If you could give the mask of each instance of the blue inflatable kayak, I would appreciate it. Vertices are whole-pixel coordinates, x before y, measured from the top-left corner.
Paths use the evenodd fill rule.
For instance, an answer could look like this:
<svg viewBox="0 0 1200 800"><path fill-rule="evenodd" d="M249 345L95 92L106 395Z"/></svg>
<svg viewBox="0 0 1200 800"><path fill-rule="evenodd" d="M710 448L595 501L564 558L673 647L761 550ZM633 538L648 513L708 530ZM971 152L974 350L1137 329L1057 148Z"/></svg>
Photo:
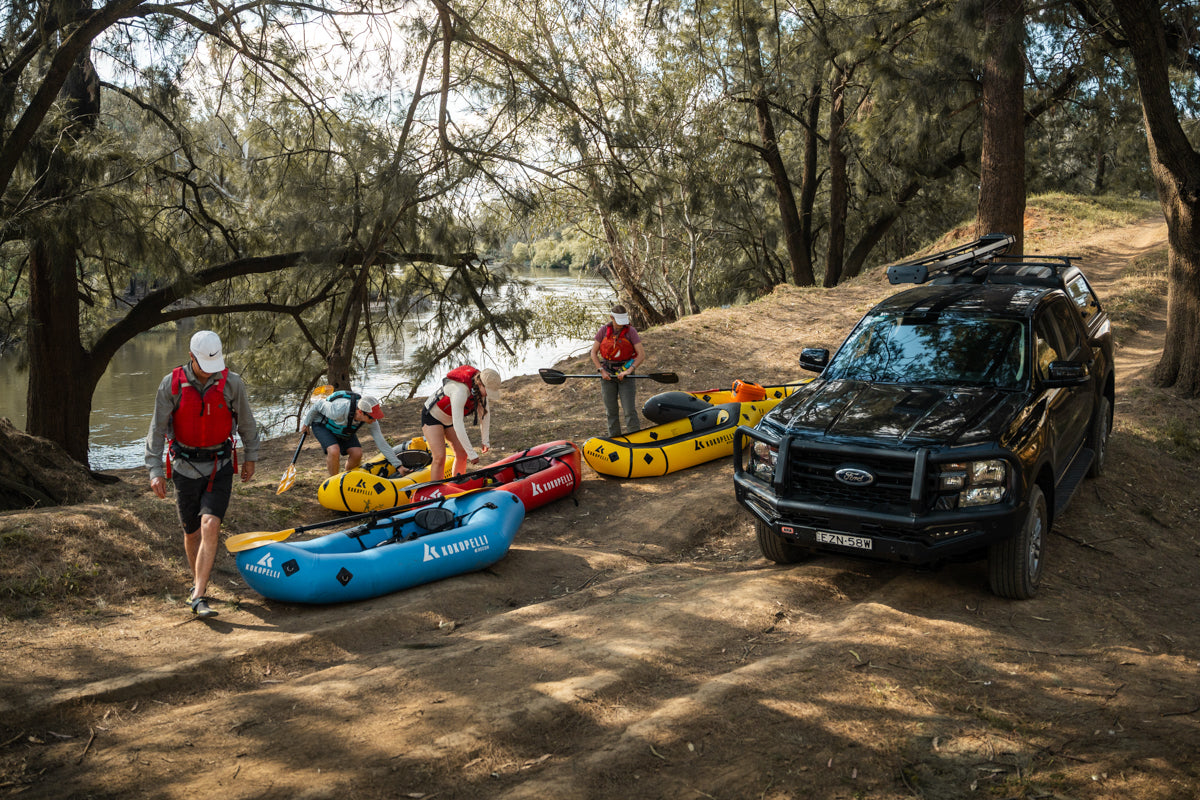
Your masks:
<svg viewBox="0 0 1200 800"><path fill-rule="evenodd" d="M488 567L505 556L525 515L525 507L515 494L498 490L481 490L447 498L432 504L302 542L276 542L235 553L237 565L248 586L265 597L286 602L321 604L363 600Z"/></svg>

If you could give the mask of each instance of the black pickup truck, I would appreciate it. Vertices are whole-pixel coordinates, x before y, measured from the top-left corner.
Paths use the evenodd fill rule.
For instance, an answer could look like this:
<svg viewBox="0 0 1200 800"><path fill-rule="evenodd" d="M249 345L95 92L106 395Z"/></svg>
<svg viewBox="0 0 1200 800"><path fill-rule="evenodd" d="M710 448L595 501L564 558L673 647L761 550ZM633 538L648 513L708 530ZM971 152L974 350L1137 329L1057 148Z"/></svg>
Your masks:
<svg viewBox="0 0 1200 800"><path fill-rule="evenodd" d="M1112 421L1114 374L1110 323L1095 293L1071 256L1005 256L1013 237L995 233L957 248L888 268L890 282L917 284L880 302L862 318L832 358L826 349L804 349L799 365L821 374L777 406L754 427L740 426L734 439L736 500L755 517L758 544L766 559L791 564L817 551L930 566L949 561L987 557L991 591L1008 598L1030 599L1039 587L1049 529L1085 477L1101 474Z"/></svg>

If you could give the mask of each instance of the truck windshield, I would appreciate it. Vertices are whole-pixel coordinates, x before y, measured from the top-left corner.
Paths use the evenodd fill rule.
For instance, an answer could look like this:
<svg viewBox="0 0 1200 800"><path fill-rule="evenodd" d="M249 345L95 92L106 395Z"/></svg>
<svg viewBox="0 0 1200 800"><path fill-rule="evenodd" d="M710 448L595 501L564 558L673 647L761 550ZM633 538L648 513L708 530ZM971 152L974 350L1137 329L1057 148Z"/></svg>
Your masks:
<svg viewBox="0 0 1200 800"><path fill-rule="evenodd" d="M1018 320L954 314L897 314L874 314L862 319L823 374L826 378L887 383L1019 388L1027 379L1025 326Z"/></svg>

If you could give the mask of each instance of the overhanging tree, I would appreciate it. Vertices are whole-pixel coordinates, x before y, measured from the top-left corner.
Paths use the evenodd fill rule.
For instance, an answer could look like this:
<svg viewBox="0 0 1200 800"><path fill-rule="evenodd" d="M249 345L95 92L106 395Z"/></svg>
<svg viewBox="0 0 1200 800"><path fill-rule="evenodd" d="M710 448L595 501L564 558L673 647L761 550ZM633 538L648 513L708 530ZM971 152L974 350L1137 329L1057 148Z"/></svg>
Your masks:
<svg viewBox="0 0 1200 800"><path fill-rule="evenodd" d="M362 80L354 65L395 57L393 47L359 50L371 24L383 25L379 43L392 33L387 15L403 6L274 2L241 7L208 2L153 6L124 1L93 8L87 2L6 4L15 12L3 32L0 90L0 236L10 314L4 339L23 338L29 355L28 431L60 443L72 456L86 463L91 394L110 358L125 341L154 326L191 316L238 313L222 332L250 330L255 319L292 321L290 334L268 321L269 338L296 340L292 352L316 350L341 380L372 288L400 284L387 273L394 264L449 264L451 275L429 272L485 304L469 229L456 228L457 200L438 201L464 189L488 155L476 132L454 126L445 110L454 80L452 59L441 59L432 89L410 80L423 54L448 55L446 28L419 24L414 58L393 70L385 91L363 91L320 80L341 58L342 80ZM340 12L362 24L324 39L326 48L290 37L293 25L309 36L320 19L335 30ZM406 119L421 136L391 138L388 123ZM486 324L522 324L520 313L484 314ZM455 138L472 142L470 159L450 145ZM106 65L102 79L91 63L98 54ZM418 107L426 117L415 122L404 110Z"/></svg>

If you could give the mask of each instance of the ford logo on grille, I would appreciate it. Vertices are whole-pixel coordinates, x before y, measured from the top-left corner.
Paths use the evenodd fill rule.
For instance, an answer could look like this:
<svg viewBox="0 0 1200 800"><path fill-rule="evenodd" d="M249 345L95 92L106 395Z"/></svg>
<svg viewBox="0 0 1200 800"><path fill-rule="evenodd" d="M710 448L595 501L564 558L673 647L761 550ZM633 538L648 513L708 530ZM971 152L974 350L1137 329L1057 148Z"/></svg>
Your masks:
<svg viewBox="0 0 1200 800"><path fill-rule="evenodd" d="M834 471L835 478L841 483L853 486L868 486L874 483L875 479L875 475L867 469L858 467L844 467Z"/></svg>

